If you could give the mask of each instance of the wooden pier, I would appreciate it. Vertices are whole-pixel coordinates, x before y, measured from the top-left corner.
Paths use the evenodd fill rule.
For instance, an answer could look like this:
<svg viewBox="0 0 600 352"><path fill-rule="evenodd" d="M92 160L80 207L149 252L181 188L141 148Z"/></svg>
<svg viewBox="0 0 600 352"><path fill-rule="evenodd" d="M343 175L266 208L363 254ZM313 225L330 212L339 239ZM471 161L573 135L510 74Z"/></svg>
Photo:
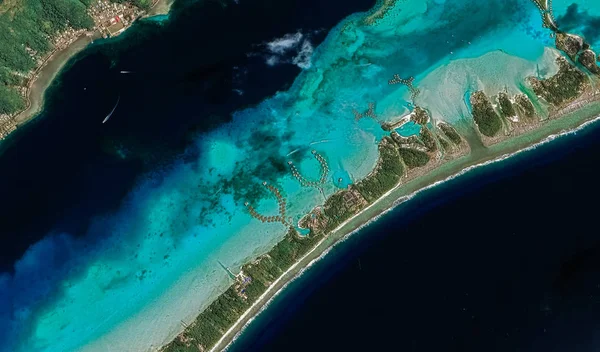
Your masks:
<svg viewBox="0 0 600 352"><path fill-rule="evenodd" d="M401 84L407 86L411 92L411 100L413 100L417 97L420 92L420 90L414 87L413 83L414 81L414 77L410 77L406 79L401 78L398 74L395 74L392 79L388 81L388 84L391 85Z"/></svg>
<svg viewBox="0 0 600 352"><path fill-rule="evenodd" d="M539 11L542 18L543 27L548 28L554 31L558 31L558 27L553 13L553 9L552 0L530 0L535 4Z"/></svg>
<svg viewBox="0 0 600 352"><path fill-rule="evenodd" d="M303 176L299 171L292 161L288 161L293 177L297 179L303 187L312 187L319 188L326 183L329 172L328 164L324 157L314 150L310 151L320 164L320 176L318 181L312 181Z"/></svg>
<svg viewBox="0 0 600 352"><path fill-rule="evenodd" d="M263 182L263 186L264 186L276 197L278 205L278 210L279 214L274 216L265 216L261 214L252 206L247 202L244 203L250 214L254 218L264 223L272 223L279 222L287 226L291 226L286 218L286 206L287 206L285 198L281 194L279 190L275 186L271 185L270 186L267 182Z"/></svg>
<svg viewBox="0 0 600 352"><path fill-rule="evenodd" d="M376 106L374 102L370 102L369 105L368 110L363 113L361 113L358 111L354 109L353 112L356 121L357 121L364 117L369 117L374 119L378 119L377 118L375 111L375 106Z"/></svg>

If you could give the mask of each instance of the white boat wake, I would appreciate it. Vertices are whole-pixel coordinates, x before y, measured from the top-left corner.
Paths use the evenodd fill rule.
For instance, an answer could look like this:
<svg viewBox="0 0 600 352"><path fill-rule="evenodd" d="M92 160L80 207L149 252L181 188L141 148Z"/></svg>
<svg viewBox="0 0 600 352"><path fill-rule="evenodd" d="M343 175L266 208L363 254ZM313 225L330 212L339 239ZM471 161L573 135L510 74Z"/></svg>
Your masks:
<svg viewBox="0 0 600 352"><path fill-rule="evenodd" d="M111 111L105 118L102 122L103 124L108 121L108 120L112 115L116 109L120 101L120 96L119 96L117 101L115 105Z"/></svg>

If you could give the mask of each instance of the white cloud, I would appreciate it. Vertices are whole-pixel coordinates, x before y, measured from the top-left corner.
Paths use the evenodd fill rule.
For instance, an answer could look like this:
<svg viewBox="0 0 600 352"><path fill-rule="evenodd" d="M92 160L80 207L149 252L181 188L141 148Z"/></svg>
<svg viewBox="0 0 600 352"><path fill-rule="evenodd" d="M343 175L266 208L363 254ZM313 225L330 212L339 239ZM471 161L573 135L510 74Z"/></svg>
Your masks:
<svg viewBox="0 0 600 352"><path fill-rule="evenodd" d="M311 59L313 51L313 47L309 41L305 40L302 45L300 51L299 51L297 56L295 57L294 58L292 62L298 66L303 69L307 69L311 67Z"/></svg>
<svg viewBox="0 0 600 352"><path fill-rule="evenodd" d="M298 31L297 33L293 33L287 34L268 43L264 44L269 53L265 58L265 63L270 66L287 63L296 65L303 69L311 68L311 57L314 49L309 39L302 32Z"/></svg>
<svg viewBox="0 0 600 352"><path fill-rule="evenodd" d="M289 51L296 48L303 39L303 34L300 32L298 32L294 34L287 34L280 38L274 40L266 44L270 52L276 54L284 54Z"/></svg>
<svg viewBox="0 0 600 352"><path fill-rule="evenodd" d="M266 60L266 64L270 66L274 66L278 64L280 61L278 57L276 56L269 56Z"/></svg>

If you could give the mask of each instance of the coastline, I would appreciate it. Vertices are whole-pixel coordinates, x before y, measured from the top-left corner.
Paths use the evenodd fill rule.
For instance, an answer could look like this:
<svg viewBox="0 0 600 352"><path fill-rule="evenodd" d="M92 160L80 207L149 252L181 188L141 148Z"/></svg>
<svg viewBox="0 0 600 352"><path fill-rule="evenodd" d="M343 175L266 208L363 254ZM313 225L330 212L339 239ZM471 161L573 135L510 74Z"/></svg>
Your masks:
<svg viewBox="0 0 600 352"><path fill-rule="evenodd" d="M84 33L64 49L54 51L49 56L37 70L34 76L28 86L26 97L27 101L27 108L14 116L16 127L20 127L30 121L43 109L44 97L46 90L51 84L60 71L68 61L71 58L82 50L95 39L99 37L97 32L91 33Z"/></svg>
<svg viewBox="0 0 600 352"><path fill-rule="evenodd" d="M13 116L14 124L14 128L4 139L17 129L23 126L34 119L43 109L45 93L61 70L70 59L84 49L95 40L101 38L100 32L96 30L85 32L81 35L65 48L52 51L38 68L34 71L34 75L27 84L26 103L25 109ZM175 0L157 0L146 13L146 14L139 18L145 18L158 15L164 15L168 14ZM126 30L132 27L130 25Z"/></svg>
<svg viewBox="0 0 600 352"><path fill-rule="evenodd" d="M400 185L393 186L391 190L385 192L383 196L379 197L372 203L358 213L354 215L335 228L333 232L328 237L322 238L317 241L313 242L313 246L297 260L293 262L291 267L283 272L267 289L256 301L251 303L251 307L241 312L243 314L235 324L230 328L223 329L222 331L228 330L220 339L216 346L209 350L213 350L217 349L219 345L223 345L225 349L234 347L228 347L260 313L267 308L271 301L289 284L302 275L302 273L327 254L334 246L348 238L354 233L394 208L399 203L410 199L412 195L435 186L442 182L452 179L469 171L474 168L505 159L515 154L502 154L498 158L461 169L460 167L468 164L467 160L479 161L481 156L495 153L496 147L495 145L485 149L476 148L477 157L468 155L459 159L465 162L452 162L453 167L447 170L447 162L434 165L429 165L409 171L409 176L403 177ZM431 175L424 175L425 172L430 173L437 174L439 170L446 170L448 174L454 169L459 170L458 173L452 174L446 178L430 183L427 182ZM415 184L414 188L418 190L410 194L408 189L399 193L406 194L397 200L390 195L396 190L405 186L410 188L409 184ZM513 136L509 136L509 145L502 144L504 147L497 149L498 152L512 148L515 142ZM43 100L46 88L41 88L40 96L41 100L38 109L44 109ZM53 79L62 68L58 68L53 76L49 78L46 87L50 87ZM537 129L544 129L546 125L545 123L535 127L534 131L531 131L531 135L537 135ZM384 207L388 200L392 201L391 206L386 209ZM359 223L356 228L352 229L350 222ZM528 147L524 149L518 149L516 154L533 147ZM365 213L372 213L377 214L373 217L369 217ZM332 236L340 236L329 240L327 238ZM543 143L550 137L547 137L539 143ZM528 146L529 141L521 143ZM148 14L142 17L146 18L152 15ZM64 62L68 62L69 58L68 56ZM35 118L36 112L30 118ZM428 169L429 166L434 166ZM157 16L155 19L159 20ZM226 341L230 338L229 342Z"/></svg>
<svg viewBox="0 0 600 352"><path fill-rule="evenodd" d="M489 153L471 153L443 164L426 174L417 176L405 182L400 183L371 204L342 223L329 234L321 240L299 260L297 261L274 282L262 294L223 335L210 351L226 350L244 330L270 303L286 286L300 276L308 268L323 257L336 245L405 201L409 200L417 194L483 166L502 161L524 152L532 150L561 136L574 133L600 120L600 103L595 102L576 111L570 112L558 119L548 121L536 129L531 130L515 137L504 140L485 149Z"/></svg>

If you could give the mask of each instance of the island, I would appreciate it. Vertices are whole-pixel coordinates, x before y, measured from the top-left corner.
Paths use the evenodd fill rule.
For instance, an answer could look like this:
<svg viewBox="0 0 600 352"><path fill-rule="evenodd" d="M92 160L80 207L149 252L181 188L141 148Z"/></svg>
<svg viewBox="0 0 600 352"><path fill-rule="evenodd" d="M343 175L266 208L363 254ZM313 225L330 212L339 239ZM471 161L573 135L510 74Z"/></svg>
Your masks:
<svg viewBox="0 0 600 352"><path fill-rule="evenodd" d="M600 100L600 92L595 88L600 81L600 69L597 64L598 57L582 37L561 31L552 14L551 1L532 0L540 11L544 27L550 29L555 39L555 48L564 54L555 58L557 72L548 77L523 77L526 83L521 92L514 95L504 89L492 97L482 90L466 93L472 119L472 126L455 126L444 121L432 119L427 106L419 106L417 102L420 91L414 84L414 77L403 78L397 73L388 81L389 85L404 85L409 89L411 98L411 112L396 121L384 121L380 123L382 129L388 133L378 144L378 159L374 168L366 177L331 195L296 224L286 220L284 198L275 185L264 184L280 204L280 215L266 216L257 213L247 201L245 205L253 217L264 222L279 222L288 229L285 237L267 253L242 266L236 275L226 267L231 279L231 286L201 312L194 322L183 325L183 331L171 342L161 349L166 352L216 351L225 348L274 295L331 246L412 193L452 177L473 167L505 157L531 145L530 141L506 144L522 135L534 135L536 140L544 140L548 132L562 129L560 121L574 129L600 113L597 105L582 117L574 118L574 114ZM303 187L321 187L327 175L327 155L319 156L321 167L321 179L313 181L307 180L290 160L290 171ZM363 19L363 24L370 25L382 19L395 1L380 1ZM377 120L376 103L372 102L366 111L353 110L355 122L366 118ZM411 123L419 132L409 136L402 136L397 129Z"/></svg>
<svg viewBox="0 0 600 352"><path fill-rule="evenodd" d="M520 153L529 160L565 148L564 153L577 153L587 146L576 139L560 137L600 123L598 40L563 15L554 18L551 0L492 0L486 1L380 0L369 12L329 3L332 14L311 15L319 1L307 4L265 1L182 2L165 23L162 16L116 39L141 13L151 14L166 3L145 11L143 3L52 0L36 10L64 3L69 16L81 15L62 28L64 47L44 62L57 46L50 35L43 40L2 56L4 101L22 102L19 108L3 115L7 134L43 105L42 91L66 59L95 39L93 45L66 65L65 77L95 61L97 52L115 53L110 70L134 69L159 49L162 66L155 76L115 74L134 83L123 103L103 77L85 86L108 90L102 106L118 107L119 120L90 119L90 129L63 128L65 121L86 122L78 109L62 108L83 92L60 83L53 89L43 123L33 123L0 144L7 158L8 184L15 184L5 205L10 209L13 198L24 202L13 213L26 211L30 203L20 190L40 179L38 196L57 193L39 213L48 215L38 240L1 280L5 297L3 348L12 351L61 350L176 351L216 351L226 349L268 307L287 286L303 289L313 265L328 269L320 261L346 240L379 219L409 223L426 209L468 192L493 171L502 179L505 160ZM24 8L38 3L6 0L0 3L0 14L21 24ZM462 234L455 232L428 234L399 231L403 236L439 239ZM578 13L600 14L600 3L586 2ZM14 22L5 21L4 43L19 32ZM19 166L43 166L49 173L31 172L24 178ZM469 213L456 224L443 224L453 229L471 226ZM89 200L80 218L68 214L80 214L79 196ZM30 222L11 221L19 226L38 225L32 212ZM240 33L254 25L269 33ZM470 172L467 182L450 181ZM557 9L562 14L570 14L564 2ZM427 190L449 182L434 193ZM561 138L550 147L539 146ZM497 215L482 220L495 223ZM374 5L365 0L362 9ZM200 45L186 45L197 39Z"/></svg>
<svg viewBox="0 0 600 352"><path fill-rule="evenodd" d="M38 113L42 107L44 92L58 72L70 58L96 39L118 36L131 26L135 20L143 16L169 12L169 4L164 5L165 0L137 0L127 1L91 0L87 1L67 0L46 2L42 1L23 2L3 1L0 5L0 30L6 35L0 36L0 50L4 53L0 57L0 140L4 139L20 125L24 124Z"/></svg>

